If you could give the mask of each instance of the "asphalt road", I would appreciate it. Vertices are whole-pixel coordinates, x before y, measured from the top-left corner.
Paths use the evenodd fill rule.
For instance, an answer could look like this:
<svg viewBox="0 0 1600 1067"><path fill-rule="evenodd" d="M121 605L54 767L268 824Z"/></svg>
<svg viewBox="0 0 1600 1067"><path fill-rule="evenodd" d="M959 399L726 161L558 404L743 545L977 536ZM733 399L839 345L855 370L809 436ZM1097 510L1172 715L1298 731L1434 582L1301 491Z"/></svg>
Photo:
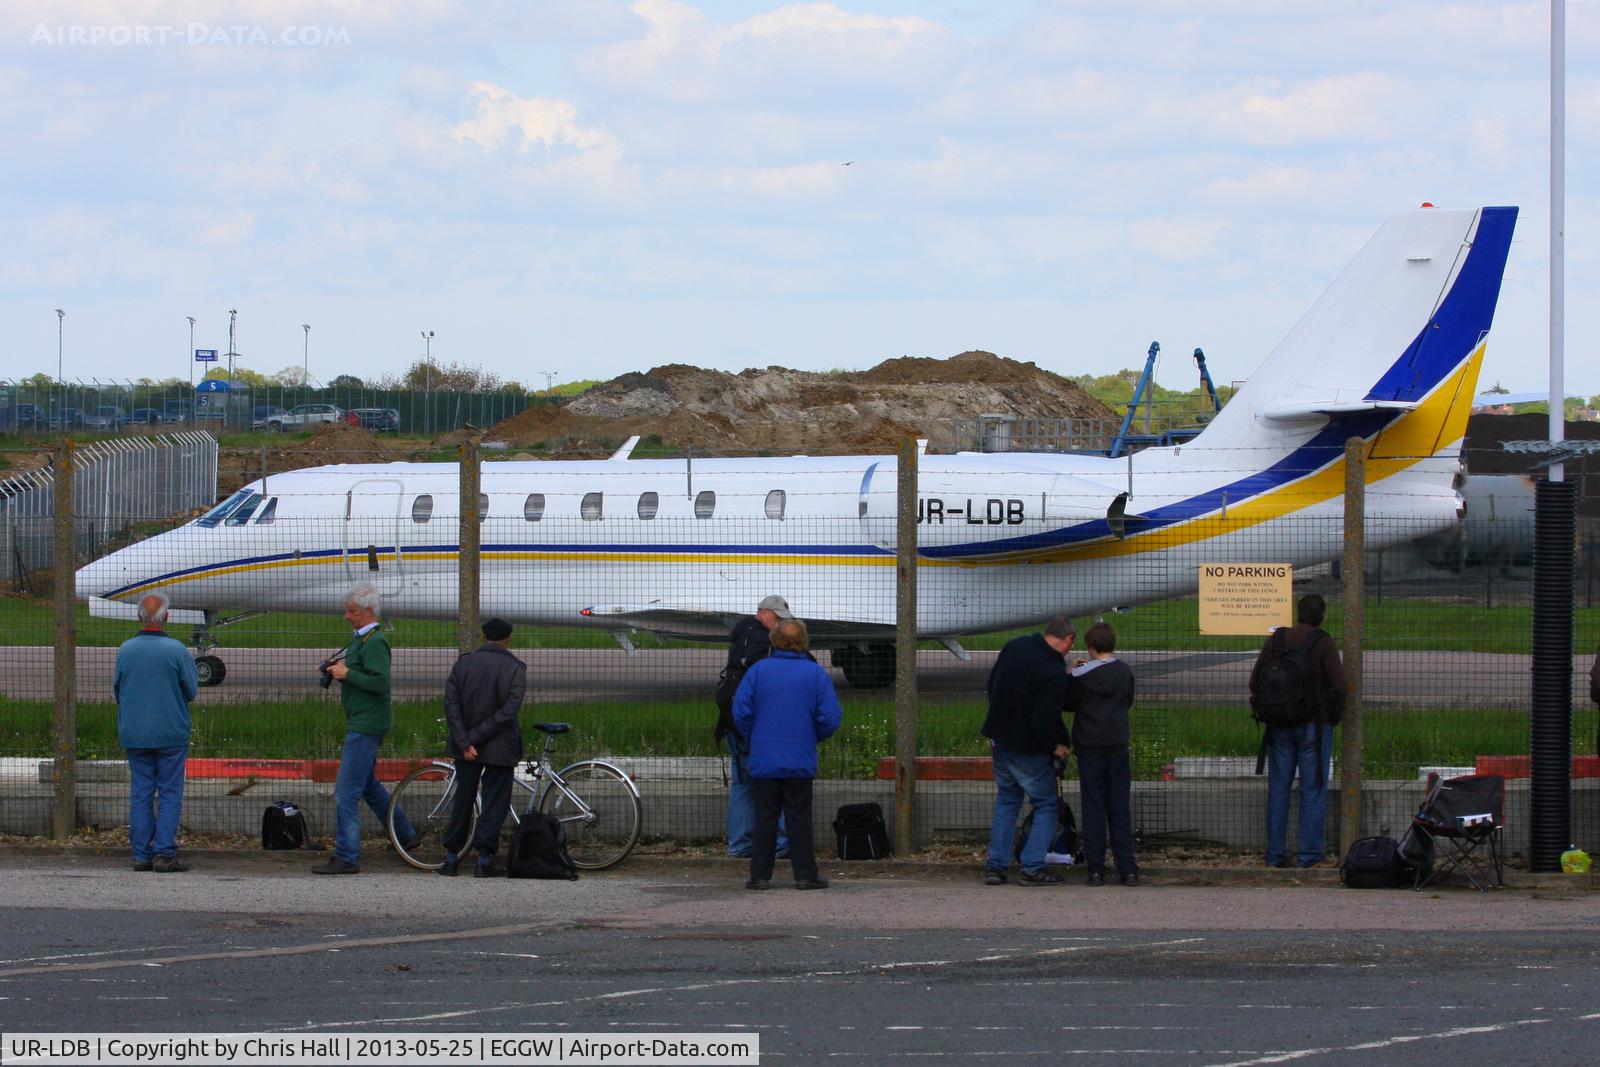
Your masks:
<svg viewBox="0 0 1600 1067"><path fill-rule="evenodd" d="M184 876L132 875L120 858L0 854L0 1029L58 1031L499 1032L756 1032L765 1062L884 1061L1005 1054L1096 1062L1169 1054L1200 1064L1428 1062L1590 1064L1599 1038L1600 894L1565 889L1364 893L1291 881L1243 886L1148 885L1135 889L982 887L966 871L920 867L827 868L836 883L827 893L745 892L736 865L652 860L573 883L448 880L371 862L358 878L314 879L299 856L202 857Z"/></svg>
<svg viewBox="0 0 1600 1067"><path fill-rule="evenodd" d="M710 649L640 651L631 655L613 649L519 651L530 665L532 698L544 702L619 699L706 699L724 659L724 650ZM1526 705L1530 697L1530 655L1456 652L1371 652L1365 657L1366 699L1373 703L1466 707ZM1137 674L1141 698L1164 700L1240 700L1245 693L1254 653L1130 650L1122 653ZM223 649L218 651L229 671L223 685L202 690L201 703L315 695L316 666L328 649ZM919 652L919 695L930 699L980 696L995 653L974 652L966 664L944 651ZM49 699L52 689L52 648L37 646L4 646L0 648L0 695L21 699ZM412 699L437 697L457 653L450 649L401 647L396 647L394 661L396 695ZM83 699L108 699L116 649L90 648L78 652L78 692ZM1589 659L1574 657L1573 687L1575 706L1586 705ZM842 676L835 672L836 683L845 688Z"/></svg>

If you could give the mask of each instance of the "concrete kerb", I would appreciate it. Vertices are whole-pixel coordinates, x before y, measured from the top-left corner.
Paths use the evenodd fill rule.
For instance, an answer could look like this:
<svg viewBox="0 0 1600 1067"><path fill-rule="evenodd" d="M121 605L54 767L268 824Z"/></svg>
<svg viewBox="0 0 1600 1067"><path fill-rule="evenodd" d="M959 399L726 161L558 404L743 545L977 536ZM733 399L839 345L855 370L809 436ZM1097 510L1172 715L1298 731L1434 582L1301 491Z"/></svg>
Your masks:
<svg viewBox="0 0 1600 1067"><path fill-rule="evenodd" d="M1141 865L1141 889L1244 886L1323 887L1339 885L1339 871L1331 866L1306 869L1273 869L1256 866ZM839 861L824 853L820 858L822 869L831 877L870 882L948 882L980 880L981 867L971 860L915 856L877 861ZM636 854L613 870L585 873L586 878L616 878L711 875L726 879L731 887L741 884L749 869L747 860L718 856L646 854ZM265 874L305 869L328 854L313 850L267 851L256 848L181 848L182 857L198 864L212 862L253 869ZM66 844L42 841L38 844L0 843L0 861L45 856L97 857L117 866L128 861L126 847L97 844ZM1600 876L1506 871L1503 891L1535 893L1560 892L1591 892L1600 890ZM382 840L370 838L364 842L364 869L407 874L407 869ZM1468 884L1455 877L1444 884L1428 887L1428 892L1474 892ZM1080 867L1064 870L1069 885L1081 883L1084 877Z"/></svg>

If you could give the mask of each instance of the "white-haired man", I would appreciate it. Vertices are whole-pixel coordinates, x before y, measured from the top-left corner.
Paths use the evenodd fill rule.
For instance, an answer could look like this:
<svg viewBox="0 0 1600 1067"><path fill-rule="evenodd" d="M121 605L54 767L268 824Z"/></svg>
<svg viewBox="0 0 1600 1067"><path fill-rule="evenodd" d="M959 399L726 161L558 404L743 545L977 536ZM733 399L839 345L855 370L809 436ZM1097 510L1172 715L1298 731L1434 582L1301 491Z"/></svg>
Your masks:
<svg viewBox="0 0 1600 1067"><path fill-rule="evenodd" d="M113 687L118 706L118 738L127 755L130 769L130 840L134 870L173 873L188 870L188 865L177 858L177 833L180 821L191 724L189 705L199 691L195 662L183 644L164 633L170 603L165 595L155 591L144 596L137 609L142 630L119 647L115 663Z"/></svg>
<svg viewBox="0 0 1600 1067"><path fill-rule="evenodd" d="M344 616L355 630L341 660L324 669L341 684L340 701L347 718L347 731L335 784L336 826L334 854L325 862L311 868L315 874L353 874L360 872L360 803L364 800L382 824L387 818L390 794L376 776L377 756L382 740L392 727L390 646L379 624L380 598L377 589L367 582L353 586L346 598ZM418 837L403 810L395 810L395 828L402 840L413 841Z"/></svg>

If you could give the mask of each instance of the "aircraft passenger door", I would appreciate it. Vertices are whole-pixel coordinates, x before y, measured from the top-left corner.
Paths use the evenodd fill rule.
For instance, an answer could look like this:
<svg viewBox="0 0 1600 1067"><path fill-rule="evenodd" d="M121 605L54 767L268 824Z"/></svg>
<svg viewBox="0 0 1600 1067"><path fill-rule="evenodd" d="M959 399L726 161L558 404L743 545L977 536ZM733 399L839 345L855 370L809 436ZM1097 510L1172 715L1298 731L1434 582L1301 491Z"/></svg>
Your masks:
<svg viewBox="0 0 1600 1067"><path fill-rule="evenodd" d="M368 580L384 594L399 593L402 589L404 562L401 544L401 527L404 486L398 479L366 479L353 484L346 493L343 528L343 558L345 575L351 584Z"/></svg>
<svg viewBox="0 0 1600 1067"><path fill-rule="evenodd" d="M860 484L857 507L862 539L866 543L894 552L897 547L896 524L896 469L879 461L873 463L864 471Z"/></svg>

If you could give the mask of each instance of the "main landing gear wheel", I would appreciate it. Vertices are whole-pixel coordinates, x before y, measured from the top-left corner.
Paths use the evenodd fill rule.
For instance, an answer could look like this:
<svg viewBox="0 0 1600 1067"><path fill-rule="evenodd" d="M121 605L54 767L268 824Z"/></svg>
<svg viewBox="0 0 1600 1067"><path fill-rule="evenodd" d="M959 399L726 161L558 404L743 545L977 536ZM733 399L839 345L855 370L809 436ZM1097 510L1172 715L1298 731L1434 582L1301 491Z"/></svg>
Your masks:
<svg viewBox="0 0 1600 1067"><path fill-rule="evenodd" d="M881 644L870 644L864 650L854 646L847 646L834 650L831 661L841 669L847 681L854 687L864 689L884 688L893 685L895 673L895 650L893 645Z"/></svg>
<svg viewBox="0 0 1600 1067"><path fill-rule="evenodd" d="M219 657L212 655L203 655L196 658L195 664L199 685L203 687L219 685L224 679L226 675L226 668L224 663Z"/></svg>

